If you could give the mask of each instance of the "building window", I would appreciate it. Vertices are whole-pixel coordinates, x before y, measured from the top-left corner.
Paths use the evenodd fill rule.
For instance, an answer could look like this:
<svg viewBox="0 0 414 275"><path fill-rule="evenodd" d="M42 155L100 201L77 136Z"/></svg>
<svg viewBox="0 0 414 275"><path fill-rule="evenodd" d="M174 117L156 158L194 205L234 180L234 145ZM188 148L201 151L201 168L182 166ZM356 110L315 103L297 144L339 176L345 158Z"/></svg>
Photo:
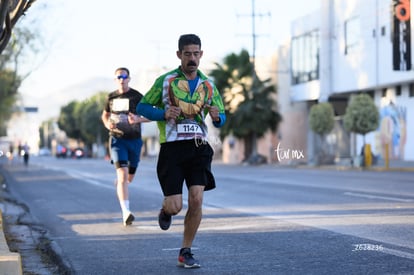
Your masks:
<svg viewBox="0 0 414 275"><path fill-rule="evenodd" d="M409 97L414 97L414 83L411 83L409 86Z"/></svg>
<svg viewBox="0 0 414 275"><path fill-rule="evenodd" d="M401 96L401 86L396 86L396 92L395 90L396 96Z"/></svg>
<svg viewBox="0 0 414 275"><path fill-rule="evenodd" d="M345 21L344 28L345 28L344 32L345 36L345 55L355 50L359 44L359 41L361 37L360 30L360 18L358 17L353 17Z"/></svg>
<svg viewBox="0 0 414 275"><path fill-rule="evenodd" d="M319 30L315 30L296 37L293 37L291 43L291 81L293 85L319 79Z"/></svg>

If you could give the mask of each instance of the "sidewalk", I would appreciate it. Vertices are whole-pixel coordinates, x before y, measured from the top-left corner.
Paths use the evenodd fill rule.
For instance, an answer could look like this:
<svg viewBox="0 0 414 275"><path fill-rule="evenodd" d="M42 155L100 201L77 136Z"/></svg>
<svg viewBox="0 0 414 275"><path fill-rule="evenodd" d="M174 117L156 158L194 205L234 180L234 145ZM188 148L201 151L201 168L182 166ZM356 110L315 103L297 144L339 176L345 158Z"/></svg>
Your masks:
<svg viewBox="0 0 414 275"><path fill-rule="evenodd" d="M21 256L19 253L11 252L7 243L6 238L4 232L3 211L5 207L5 203L2 198L5 186L5 180L2 174L0 172L0 189L1 187L0 194L0 275L19 275L23 274L22 271L22 265Z"/></svg>
<svg viewBox="0 0 414 275"><path fill-rule="evenodd" d="M377 164L370 169L372 169L380 171L388 171L386 170L393 171L405 171L414 172L414 161L407 161L395 160L391 160L388 167L386 167L385 163L383 160L379 160L378 164Z"/></svg>
<svg viewBox="0 0 414 275"><path fill-rule="evenodd" d="M410 161L392 160L389 163L387 167L384 161L380 160L375 164L369 167L363 167L359 165L352 165L350 160L343 160L335 164L329 165L321 165L299 164L281 165L282 168L283 166L290 167L298 168L319 169L345 170L368 171L373 171L382 172L386 171L403 172L414 172L414 161Z"/></svg>
<svg viewBox="0 0 414 275"><path fill-rule="evenodd" d="M18 162L11 164L0 161L0 275L11 275L34 274L41 275L64 274L70 274L61 271L61 267L56 264L60 258L56 258L55 248L52 248L53 243L48 240L44 230L32 218L30 211L25 205L18 202L10 192L8 187L12 184L9 178L9 170L10 166L13 172L27 169L23 164ZM37 172L37 169L32 170Z"/></svg>
<svg viewBox="0 0 414 275"><path fill-rule="evenodd" d="M3 221L2 217L3 215L1 209L0 210L0 265L0 275L14 275L14 274L18 275L22 274L22 266L21 257L19 253L10 252L9 248L7 244L3 230Z"/></svg>
<svg viewBox="0 0 414 275"><path fill-rule="evenodd" d="M354 167L354 168L362 170L375 171L398 171L403 172L405 171L410 172L414 172L414 161L391 160L390 159L388 166L388 168L384 160L378 160L378 162L374 164L370 167Z"/></svg>

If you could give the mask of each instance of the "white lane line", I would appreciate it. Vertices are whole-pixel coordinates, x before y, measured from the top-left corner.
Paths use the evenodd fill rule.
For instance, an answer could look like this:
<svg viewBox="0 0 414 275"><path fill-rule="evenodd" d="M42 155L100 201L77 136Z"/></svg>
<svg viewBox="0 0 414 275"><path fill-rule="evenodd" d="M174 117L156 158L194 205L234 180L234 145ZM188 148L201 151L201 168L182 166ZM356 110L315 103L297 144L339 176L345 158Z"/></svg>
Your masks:
<svg viewBox="0 0 414 275"><path fill-rule="evenodd" d="M171 248L163 248L160 250L165 251L180 251L181 248L179 247L173 247ZM200 248L196 247L191 247L191 250L197 250Z"/></svg>
<svg viewBox="0 0 414 275"><path fill-rule="evenodd" d="M115 189L114 185L111 185L105 184L99 181L88 178L89 177L91 177L90 174L86 173L80 173L76 171L70 171L69 175L73 177L86 182L92 184L96 186L103 187L109 189Z"/></svg>
<svg viewBox="0 0 414 275"><path fill-rule="evenodd" d="M393 197L383 196L374 195L359 193L349 192L345 192L344 195L352 196L356 197L360 197L372 199L381 199L390 201L407 202L413 202L414 200L412 199L405 199Z"/></svg>
<svg viewBox="0 0 414 275"><path fill-rule="evenodd" d="M384 247L382 250L378 250L381 252L399 257L405 258L409 259L414 260L414 254L411 253L398 250L396 250Z"/></svg>
<svg viewBox="0 0 414 275"><path fill-rule="evenodd" d="M104 183L100 180L98 180L95 174L93 174L82 172L72 170L70 171L66 171L71 177L75 178L98 187L102 187L108 189L116 190L116 186L112 183L114 182L112 180L110 184ZM136 185L131 185L127 187L130 189L140 189L140 191L143 187L139 185L135 184ZM159 193L160 192L151 188L146 188L147 191ZM187 194L183 192L183 199L187 200ZM187 206L187 204L185 200L182 205Z"/></svg>

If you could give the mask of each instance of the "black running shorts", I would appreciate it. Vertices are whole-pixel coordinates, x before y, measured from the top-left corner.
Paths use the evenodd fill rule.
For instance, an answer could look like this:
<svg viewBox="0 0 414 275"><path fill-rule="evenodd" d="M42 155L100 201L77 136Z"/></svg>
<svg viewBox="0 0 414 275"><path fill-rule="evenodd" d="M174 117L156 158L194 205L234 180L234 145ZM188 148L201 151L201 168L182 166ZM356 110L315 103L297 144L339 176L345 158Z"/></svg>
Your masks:
<svg viewBox="0 0 414 275"><path fill-rule="evenodd" d="M210 190L215 188L215 180L211 170L211 164L214 151L206 141L192 139L183 141L168 142L161 144L157 167L157 174L164 196L182 194L184 180L188 188L193 185L201 185L205 186L205 191Z"/></svg>

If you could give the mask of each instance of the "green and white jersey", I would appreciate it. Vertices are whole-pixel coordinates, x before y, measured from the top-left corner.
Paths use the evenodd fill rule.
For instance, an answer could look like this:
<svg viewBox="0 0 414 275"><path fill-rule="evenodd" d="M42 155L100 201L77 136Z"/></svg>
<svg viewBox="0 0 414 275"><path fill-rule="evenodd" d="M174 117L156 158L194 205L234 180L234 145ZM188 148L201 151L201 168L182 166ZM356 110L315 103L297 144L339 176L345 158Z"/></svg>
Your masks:
<svg viewBox="0 0 414 275"><path fill-rule="evenodd" d="M205 118L209 110L204 106L207 104L218 107L220 113L224 113L224 106L220 95L213 82L206 77L202 72L198 70L199 80L192 95L191 95L188 81L180 69L180 67L159 77L142 99L140 103L149 104L158 108L166 110L172 105L180 107L182 111L180 115L176 120L162 121L157 121L158 126L160 133L160 143L192 139L197 138L207 140L207 127L205 123Z"/></svg>

